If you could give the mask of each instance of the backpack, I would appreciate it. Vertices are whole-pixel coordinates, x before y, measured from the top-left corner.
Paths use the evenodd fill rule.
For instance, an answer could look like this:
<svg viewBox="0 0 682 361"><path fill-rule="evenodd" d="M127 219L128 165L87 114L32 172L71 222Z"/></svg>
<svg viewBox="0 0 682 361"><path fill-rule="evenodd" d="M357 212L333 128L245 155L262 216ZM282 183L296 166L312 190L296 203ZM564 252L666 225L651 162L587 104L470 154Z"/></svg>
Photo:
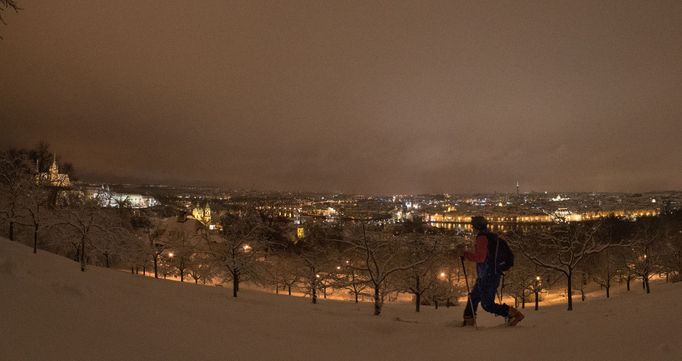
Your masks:
<svg viewBox="0 0 682 361"><path fill-rule="evenodd" d="M496 233L486 233L488 241L488 248L487 263L494 269L496 273L500 274L510 269L514 263L514 255L506 240L502 239Z"/></svg>

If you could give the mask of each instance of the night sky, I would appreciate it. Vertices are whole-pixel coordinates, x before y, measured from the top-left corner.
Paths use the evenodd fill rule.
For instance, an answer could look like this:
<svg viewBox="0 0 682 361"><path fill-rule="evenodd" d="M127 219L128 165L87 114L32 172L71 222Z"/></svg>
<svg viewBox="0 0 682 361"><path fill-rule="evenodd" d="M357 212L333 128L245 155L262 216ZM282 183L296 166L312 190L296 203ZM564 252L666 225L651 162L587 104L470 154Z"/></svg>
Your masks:
<svg viewBox="0 0 682 361"><path fill-rule="evenodd" d="M20 0L21 13L4 12L7 23L0 30L0 147L29 147L44 139L65 159L73 163L84 180L209 185L267 190L337 191L363 193L482 192L514 192L517 179L523 191L637 191L682 189L682 1L429 1L201 1Z"/></svg>

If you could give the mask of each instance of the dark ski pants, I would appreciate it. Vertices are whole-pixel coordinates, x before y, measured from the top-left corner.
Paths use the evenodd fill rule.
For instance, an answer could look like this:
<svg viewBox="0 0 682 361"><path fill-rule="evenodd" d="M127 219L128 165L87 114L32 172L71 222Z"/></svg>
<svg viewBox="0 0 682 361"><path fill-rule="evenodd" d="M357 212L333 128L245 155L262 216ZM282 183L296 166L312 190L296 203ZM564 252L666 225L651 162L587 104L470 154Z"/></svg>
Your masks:
<svg viewBox="0 0 682 361"><path fill-rule="evenodd" d="M482 278L477 278L476 282L470 294L465 307L464 317L473 317L477 310L479 303L485 311L505 317L507 317L509 313L509 307L505 304L495 304L495 298L496 292L499 285L501 275L490 274L492 275L486 275Z"/></svg>

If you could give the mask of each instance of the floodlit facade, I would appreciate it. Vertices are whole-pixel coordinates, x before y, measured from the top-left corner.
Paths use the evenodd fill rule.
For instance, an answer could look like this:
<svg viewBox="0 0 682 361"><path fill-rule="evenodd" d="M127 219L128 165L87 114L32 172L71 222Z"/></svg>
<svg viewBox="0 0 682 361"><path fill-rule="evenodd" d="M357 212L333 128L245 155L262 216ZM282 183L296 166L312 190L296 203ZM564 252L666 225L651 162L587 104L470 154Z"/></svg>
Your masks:
<svg viewBox="0 0 682 361"><path fill-rule="evenodd" d="M49 172L39 172L39 170L36 166L37 175L36 173L36 183L43 186L59 187L62 188L70 187L71 185L70 179L68 174L63 174L59 173L59 169L56 160L56 156L54 156L53 161L48 171Z"/></svg>

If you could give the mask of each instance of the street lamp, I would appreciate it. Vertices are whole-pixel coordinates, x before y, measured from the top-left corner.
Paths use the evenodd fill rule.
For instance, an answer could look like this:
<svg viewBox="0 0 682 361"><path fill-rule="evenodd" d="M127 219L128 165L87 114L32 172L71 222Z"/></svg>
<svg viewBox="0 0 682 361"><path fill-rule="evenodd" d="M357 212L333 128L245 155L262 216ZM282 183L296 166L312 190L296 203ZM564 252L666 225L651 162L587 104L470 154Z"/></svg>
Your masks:
<svg viewBox="0 0 682 361"><path fill-rule="evenodd" d="M539 292L540 280L541 280L540 276L536 276L535 281L534 291L535 295L535 310L536 312L539 308Z"/></svg>

